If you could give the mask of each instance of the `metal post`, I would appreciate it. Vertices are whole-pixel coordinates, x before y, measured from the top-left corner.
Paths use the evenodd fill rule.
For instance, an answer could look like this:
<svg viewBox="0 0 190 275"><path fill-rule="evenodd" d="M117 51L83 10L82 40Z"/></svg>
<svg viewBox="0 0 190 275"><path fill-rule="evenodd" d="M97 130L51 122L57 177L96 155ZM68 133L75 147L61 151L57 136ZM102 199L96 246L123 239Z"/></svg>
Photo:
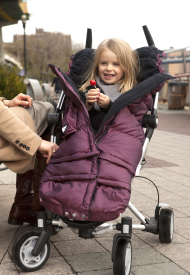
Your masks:
<svg viewBox="0 0 190 275"><path fill-rule="evenodd" d="M183 65L184 73L186 73L186 65L185 54L185 50L182 51Z"/></svg>
<svg viewBox="0 0 190 275"><path fill-rule="evenodd" d="M0 63L4 63L4 52L3 45L2 30L2 26L0 23Z"/></svg>
<svg viewBox="0 0 190 275"><path fill-rule="evenodd" d="M25 76L27 76L27 72L26 61L26 36L25 31L26 23L23 22L24 36L23 38L24 42L24 64L25 72Z"/></svg>
<svg viewBox="0 0 190 275"><path fill-rule="evenodd" d="M23 24L24 34L23 38L24 46L24 64L25 74L25 78L27 75L27 71L26 56L26 36L25 32L26 24L27 17L24 13L21 17L22 22Z"/></svg>

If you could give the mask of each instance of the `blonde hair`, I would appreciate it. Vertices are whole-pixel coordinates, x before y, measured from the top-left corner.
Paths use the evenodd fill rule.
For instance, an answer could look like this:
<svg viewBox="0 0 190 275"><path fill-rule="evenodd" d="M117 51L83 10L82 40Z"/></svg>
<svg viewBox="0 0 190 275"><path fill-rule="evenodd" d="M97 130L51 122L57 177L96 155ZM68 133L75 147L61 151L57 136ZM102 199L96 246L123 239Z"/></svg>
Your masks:
<svg viewBox="0 0 190 275"><path fill-rule="evenodd" d="M118 82L119 86L119 90L123 93L134 87L137 83L137 78L139 70L139 61L137 52L132 50L128 43L120 39L116 38L111 38L113 39L107 39L105 40L100 44L95 52L93 64L92 65L87 72L85 77L84 84L80 87L79 91L85 92L87 87L90 86L90 80L95 80L97 75L99 74L98 70L100 58L101 53L106 50L110 50L116 54L120 65L123 70L123 76Z"/></svg>

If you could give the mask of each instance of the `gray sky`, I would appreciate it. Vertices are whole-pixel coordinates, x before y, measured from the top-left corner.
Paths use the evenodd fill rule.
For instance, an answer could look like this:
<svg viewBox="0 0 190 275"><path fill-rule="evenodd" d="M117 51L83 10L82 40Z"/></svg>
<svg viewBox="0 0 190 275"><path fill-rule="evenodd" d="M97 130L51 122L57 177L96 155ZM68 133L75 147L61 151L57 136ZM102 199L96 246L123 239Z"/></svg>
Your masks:
<svg viewBox="0 0 190 275"><path fill-rule="evenodd" d="M93 47L96 48L100 42L107 38L115 37L120 38L126 41L131 45L133 49L147 45L142 29L142 25L147 25L153 37L156 46L160 49L167 49L171 46L176 48L190 46L190 37L189 33L190 19L190 0L172 1L174 0L161 0L157 1L153 0L90 0L28 0L28 10L32 15L26 26L26 33L29 34L35 33L35 28L42 28L46 31L55 32L60 32L71 35L73 42L85 44L87 28L92 28L93 36ZM4 42L12 42L14 34L23 34L23 29L21 21L16 25L3 27L3 38Z"/></svg>

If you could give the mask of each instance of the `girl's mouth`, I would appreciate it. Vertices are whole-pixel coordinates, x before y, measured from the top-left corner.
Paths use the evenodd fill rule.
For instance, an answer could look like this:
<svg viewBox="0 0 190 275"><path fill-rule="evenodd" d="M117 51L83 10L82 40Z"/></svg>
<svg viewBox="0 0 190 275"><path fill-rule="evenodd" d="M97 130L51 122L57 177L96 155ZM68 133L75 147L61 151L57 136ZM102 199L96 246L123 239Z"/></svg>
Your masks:
<svg viewBox="0 0 190 275"><path fill-rule="evenodd" d="M108 74L104 74L104 77L108 79L109 79L115 76L116 75Z"/></svg>

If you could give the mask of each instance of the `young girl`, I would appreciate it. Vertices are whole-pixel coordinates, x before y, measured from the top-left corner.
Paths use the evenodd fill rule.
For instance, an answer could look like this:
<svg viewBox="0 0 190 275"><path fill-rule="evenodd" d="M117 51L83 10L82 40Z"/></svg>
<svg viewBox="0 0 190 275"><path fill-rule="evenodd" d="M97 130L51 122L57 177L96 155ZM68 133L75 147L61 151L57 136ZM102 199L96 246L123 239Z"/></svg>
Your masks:
<svg viewBox="0 0 190 275"><path fill-rule="evenodd" d="M79 90L85 93L86 99L86 107L89 112L91 121L92 128L96 130L99 128L101 122L113 103L120 95L134 87L137 83L137 76L139 69L139 65L137 52L132 50L128 43L120 39L112 38L103 41L98 47L95 53L94 61L93 66L87 74L86 81ZM90 86L90 80L95 79L97 84L97 88Z"/></svg>

